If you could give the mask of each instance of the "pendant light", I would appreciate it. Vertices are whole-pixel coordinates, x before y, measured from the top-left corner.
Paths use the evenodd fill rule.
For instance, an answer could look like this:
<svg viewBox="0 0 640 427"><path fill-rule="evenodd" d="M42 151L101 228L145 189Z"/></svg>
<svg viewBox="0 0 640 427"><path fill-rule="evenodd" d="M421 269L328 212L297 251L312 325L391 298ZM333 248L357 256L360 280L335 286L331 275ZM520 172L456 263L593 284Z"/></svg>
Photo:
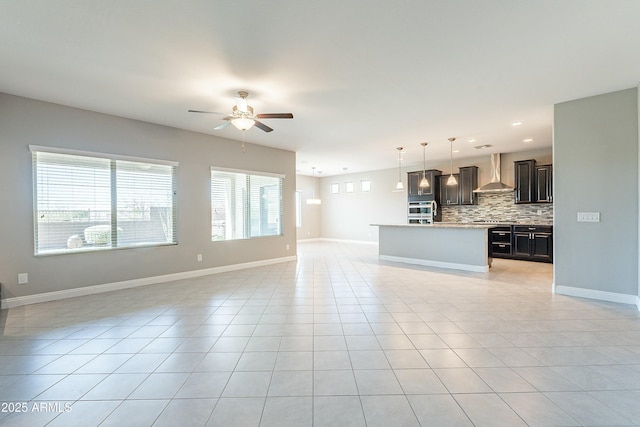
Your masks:
<svg viewBox="0 0 640 427"><path fill-rule="evenodd" d="M459 184L453 174L453 163L452 159L453 151L453 142L454 142L456 138L449 138L450 144L450 148L451 170L449 178L447 180L446 185L450 185L451 186Z"/></svg>
<svg viewBox="0 0 640 427"><path fill-rule="evenodd" d="M427 145L428 145L427 141L420 144L423 148L423 176L419 184L420 189L421 188L426 188L430 187L430 184L426 177L426 162L425 151Z"/></svg>
<svg viewBox="0 0 640 427"><path fill-rule="evenodd" d="M306 203L310 205L318 205L322 204L321 199L315 197L315 166L313 166L312 169L312 179L313 177L312 186L312 198L306 200Z"/></svg>
<svg viewBox="0 0 640 427"><path fill-rule="evenodd" d="M404 185L402 181L401 168L401 156L403 149L403 147L397 147L398 153L398 181L395 188L394 192L399 192L404 190Z"/></svg>

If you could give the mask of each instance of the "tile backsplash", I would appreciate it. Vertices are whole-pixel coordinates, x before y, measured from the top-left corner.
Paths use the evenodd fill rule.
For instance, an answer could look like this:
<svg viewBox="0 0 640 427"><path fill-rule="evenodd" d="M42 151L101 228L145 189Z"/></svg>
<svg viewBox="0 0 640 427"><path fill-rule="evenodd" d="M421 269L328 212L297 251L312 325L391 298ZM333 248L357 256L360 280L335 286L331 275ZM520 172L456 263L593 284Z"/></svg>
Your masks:
<svg viewBox="0 0 640 427"><path fill-rule="evenodd" d="M538 224L545 224L552 225L553 221L553 204L544 203L538 204L514 204L514 192L507 192L503 193L477 193L478 205L468 205L440 206L442 214L442 222L462 222L485 221L498 221L507 223Z"/></svg>

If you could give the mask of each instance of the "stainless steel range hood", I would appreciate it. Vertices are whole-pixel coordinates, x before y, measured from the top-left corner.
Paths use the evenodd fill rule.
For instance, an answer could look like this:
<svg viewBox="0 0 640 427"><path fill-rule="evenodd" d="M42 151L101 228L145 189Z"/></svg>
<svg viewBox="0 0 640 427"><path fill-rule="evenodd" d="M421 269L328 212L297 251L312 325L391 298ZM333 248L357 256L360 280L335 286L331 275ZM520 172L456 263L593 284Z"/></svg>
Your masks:
<svg viewBox="0 0 640 427"><path fill-rule="evenodd" d="M491 179L490 183L484 185L478 188L473 191L475 193L506 192L514 191L514 188L510 187L507 185L501 182L500 171L500 153L495 153L491 155Z"/></svg>

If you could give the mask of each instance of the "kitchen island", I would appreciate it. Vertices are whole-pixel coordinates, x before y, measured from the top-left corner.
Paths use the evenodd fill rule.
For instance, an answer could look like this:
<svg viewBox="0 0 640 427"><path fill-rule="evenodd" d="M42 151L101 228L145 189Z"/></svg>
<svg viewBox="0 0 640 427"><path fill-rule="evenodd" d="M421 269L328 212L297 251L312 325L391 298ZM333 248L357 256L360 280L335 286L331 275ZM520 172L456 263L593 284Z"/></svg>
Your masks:
<svg viewBox="0 0 640 427"><path fill-rule="evenodd" d="M370 224L379 227L379 259L389 261L452 269L480 272L488 272L491 262L488 247L488 230L492 225L482 224L435 223L427 225L413 224Z"/></svg>

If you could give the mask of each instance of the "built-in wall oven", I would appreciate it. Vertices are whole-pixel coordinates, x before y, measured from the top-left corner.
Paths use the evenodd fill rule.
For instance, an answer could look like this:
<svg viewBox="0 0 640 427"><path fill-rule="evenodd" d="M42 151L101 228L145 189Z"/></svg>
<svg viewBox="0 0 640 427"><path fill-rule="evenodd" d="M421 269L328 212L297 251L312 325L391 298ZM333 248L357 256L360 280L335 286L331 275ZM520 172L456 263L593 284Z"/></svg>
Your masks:
<svg viewBox="0 0 640 427"><path fill-rule="evenodd" d="M434 201L408 201L408 224L432 224L436 215L437 209L437 203Z"/></svg>

